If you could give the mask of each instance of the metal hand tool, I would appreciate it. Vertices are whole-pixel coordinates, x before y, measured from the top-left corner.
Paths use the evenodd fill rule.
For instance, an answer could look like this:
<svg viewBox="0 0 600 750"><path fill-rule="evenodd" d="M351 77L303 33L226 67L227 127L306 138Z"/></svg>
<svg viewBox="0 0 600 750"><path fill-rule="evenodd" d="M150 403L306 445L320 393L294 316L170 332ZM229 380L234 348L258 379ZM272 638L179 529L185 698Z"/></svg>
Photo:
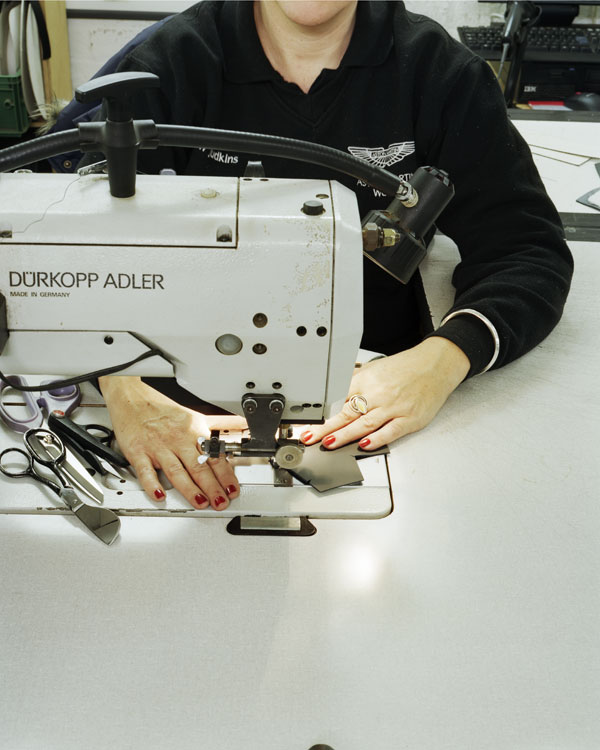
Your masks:
<svg viewBox="0 0 600 750"><path fill-rule="evenodd" d="M129 464L126 458L112 449L111 444L114 437L113 430L103 425L97 424L80 425L74 422L66 415L53 412L48 416L48 425L52 431L59 435L65 444L74 450L80 456L94 469L104 476L109 473L121 479L121 474L113 467L127 468Z"/></svg>
<svg viewBox="0 0 600 750"><path fill-rule="evenodd" d="M52 489L81 522L106 544L110 544L118 535L120 527L120 519L112 510L89 506L82 502L73 489L66 481L60 469L66 459L65 447L59 437L48 430L38 428L29 430L23 435L26 451L19 448L7 448L0 453L0 471L9 478L24 479L30 478ZM56 476L60 485L48 479L36 469L36 464L46 467ZM21 468L13 468L10 464L18 458Z"/></svg>

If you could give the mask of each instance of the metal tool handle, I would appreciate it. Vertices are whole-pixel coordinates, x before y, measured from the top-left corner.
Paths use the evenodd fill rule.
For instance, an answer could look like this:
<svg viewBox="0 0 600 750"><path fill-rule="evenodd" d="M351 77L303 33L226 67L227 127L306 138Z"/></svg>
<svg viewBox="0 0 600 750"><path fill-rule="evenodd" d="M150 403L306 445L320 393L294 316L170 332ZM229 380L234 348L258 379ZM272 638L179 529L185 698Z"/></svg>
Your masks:
<svg viewBox="0 0 600 750"><path fill-rule="evenodd" d="M52 470L60 480L63 486L68 486L59 471L58 468L65 459L66 455L66 451L64 445L58 436L46 429L29 429L24 436L24 441L27 449L34 460Z"/></svg>
<svg viewBox="0 0 600 750"><path fill-rule="evenodd" d="M11 447L3 450L0 454L0 472L10 478L17 479L30 477L51 488L55 493L60 494L60 487L42 475L36 472L34 466L34 460L31 454L17 447ZM22 469L13 469L7 466L7 457L11 454L18 454L21 459L25 459L25 467Z"/></svg>

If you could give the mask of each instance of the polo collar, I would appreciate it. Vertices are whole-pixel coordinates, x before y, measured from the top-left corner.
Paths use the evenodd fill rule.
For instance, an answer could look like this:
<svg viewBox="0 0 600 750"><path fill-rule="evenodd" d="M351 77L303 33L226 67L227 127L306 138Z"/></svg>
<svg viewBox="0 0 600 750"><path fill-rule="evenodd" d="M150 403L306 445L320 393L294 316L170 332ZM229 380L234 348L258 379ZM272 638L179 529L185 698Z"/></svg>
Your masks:
<svg viewBox="0 0 600 750"><path fill-rule="evenodd" d="M235 83L248 83L264 81L282 81L280 74L273 69L264 52L258 36L254 20L253 2L249 0L225 0L221 17L221 37L223 46L225 65L225 79ZM394 9L399 3L364 0L358 0L356 23L349 46L338 68L353 67L373 67L382 64L388 56L393 44L392 22Z"/></svg>

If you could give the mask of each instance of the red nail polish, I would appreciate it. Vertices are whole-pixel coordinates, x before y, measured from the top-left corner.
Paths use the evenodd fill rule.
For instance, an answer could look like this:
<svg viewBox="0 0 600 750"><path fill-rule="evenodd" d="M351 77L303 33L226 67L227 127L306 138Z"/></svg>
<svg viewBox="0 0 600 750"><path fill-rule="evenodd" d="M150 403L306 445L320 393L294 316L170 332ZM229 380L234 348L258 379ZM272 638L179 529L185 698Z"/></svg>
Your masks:
<svg viewBox="0 0 600 750"><path fill-rule="evenodd" d="M196 494L194 498L194 499L198 505L205 504L203 503L209 502L207 498L200 494Z"/></svg>
<svg viewBox="0 0 600 750"><path fill-rule="evenodd" d="M216 507L220 507L222 505L227 502L226 499L221 496L217 496L219 497L215 498L215 505Z"/></svg>
<svg viewBox="0 0 600 750"><path fill-rule="evenodd" d="M230 495L234 494L237 490L237 489L234 485L230 485L224 489L228 495Z"/></svg>
<svg viewBox="0 0 600 750"><path fill-rule="evenodd" d="M366 448L370 443L371 442L369 438L364 438L358 444L360 448Z"/></svg>
<svg viewBox="0 0 600 750"><path fill-rule="evenodd" d="M154 495L156 499L161 499L165 497L165 496L164 492L160 489L156 489L154 492Z"/></svg>
<svg viewBox="0 0 600 750"><path fill-rule="evenodd" d="M306 442L312 439L313 438L313 434L309 431L304 431L300 436L300 438L302 442Z"/></svg>
<svg viewBox="0 0 600 750"><path fill-rule="evenodd" d="M332 435L329 436L323 439L322 443L326 446L330 446L331 445L336 441L336 437Z"/></svg>

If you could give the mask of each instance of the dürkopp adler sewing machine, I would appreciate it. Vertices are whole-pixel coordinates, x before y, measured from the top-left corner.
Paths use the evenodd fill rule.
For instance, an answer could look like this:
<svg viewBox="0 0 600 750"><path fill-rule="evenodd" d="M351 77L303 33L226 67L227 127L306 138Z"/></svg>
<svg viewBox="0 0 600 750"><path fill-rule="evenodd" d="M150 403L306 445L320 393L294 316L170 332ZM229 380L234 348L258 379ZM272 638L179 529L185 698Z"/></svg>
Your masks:
<svg viewBox="0 0 600 750"><path fill-rule="evenodd" d="M231 444L214 435L204 450L272 464L267 485L290 484L289 474L322 490L344 483L345 470L333 468L335 452L311 451L313 458L290 435L287 424L320 422L344 403L357 355L362 331L362 261L364 251L404 282L426 252L421 238L453 194L445 174L434 169L419 170L411 186L385 171L332 149L266 136L132 122L127 99L136 88L158 84L151 74L125 74L96 79L76 92L79 99L104 97L108 119L0 152L0 170L5 171L74 147L105 152L108 173L84 170L78 175L36 174L23 171L0 175L0 238L1 254L0 370L4 373L77 375L114 368L120 375L173 376L190 393L247 419L250 436ZM231 147L233 141L239 150L304 158L348 171L389 192L393 199L388 212L373 212L361 223L354 193L335 181L270 179L266 177L135 176L136 149L168 145ZM389 486L382 486L372 514L384 516L390 503ZM278 487L268 513L274 514L283 495ZM291 500L279 515L298 515ZM352 467L346 481L352 484L362 478Z"/></svg>

